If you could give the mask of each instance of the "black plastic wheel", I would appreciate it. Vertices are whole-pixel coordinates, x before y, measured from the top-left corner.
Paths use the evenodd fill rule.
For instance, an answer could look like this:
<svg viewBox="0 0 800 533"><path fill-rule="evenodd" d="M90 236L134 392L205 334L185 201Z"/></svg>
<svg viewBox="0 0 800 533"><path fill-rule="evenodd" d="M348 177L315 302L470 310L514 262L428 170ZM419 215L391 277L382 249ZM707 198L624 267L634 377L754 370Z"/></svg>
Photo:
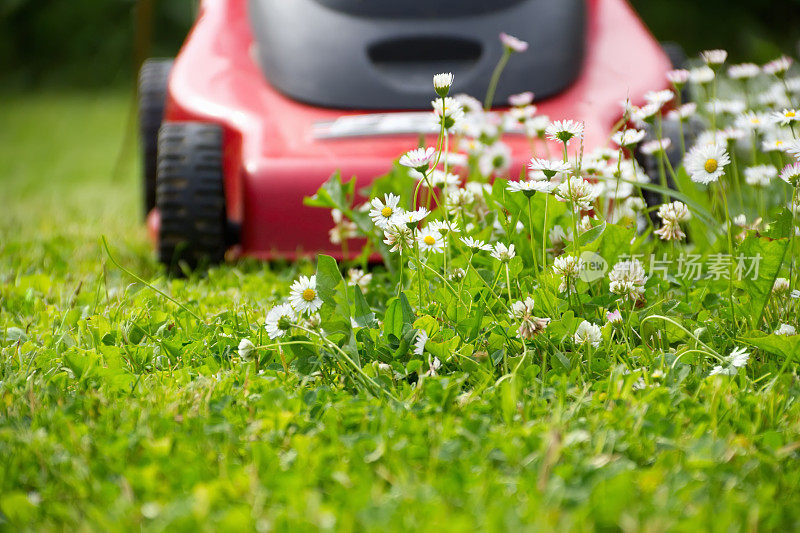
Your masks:
<svg viewBox="0 0 800 533"><path fill-rule="evenodd" d="M156 186L158 134L163 118L168 79L173 62L173 59L148 59L143 64L139 72L138 85L138 101L139 133L142 158L143 200L143 206L145 217L156 204Z"/></svg>
<svg viewBox="0 0 800 533"><path fill-rule="evenodd" d="M228 245L222 153L223 147L223 134L220 125L200 123L166 123L161 128L158 139L157 191L156 199L160 217L159 242L159 260L169 267L170 272L181 273L183 263L190 268L223 262Z"/></svg>

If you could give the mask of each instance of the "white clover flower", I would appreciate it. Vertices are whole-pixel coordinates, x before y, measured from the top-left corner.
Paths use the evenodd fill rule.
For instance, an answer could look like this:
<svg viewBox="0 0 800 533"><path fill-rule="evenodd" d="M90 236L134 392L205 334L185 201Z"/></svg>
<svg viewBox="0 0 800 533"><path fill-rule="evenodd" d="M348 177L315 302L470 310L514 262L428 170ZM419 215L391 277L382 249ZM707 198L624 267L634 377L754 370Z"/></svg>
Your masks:
<svg viewBox="0 0 800 533"><path fill-rule="evenodd" d="M736 375L737 369L733 367L723 367L719 365L715 365L712 369L709 374L709 376L720 375Z"/></svg>
<svg viewBox="0 0 800 533"><path fill-rule="evenodd" d="M402 213L402 209L398 208L400 197L391 193L387 193L382 201L378 198L373 198L370 203L371 208L369 214L375 225L381 229L386 229L393 218Z"/></svg>
<svg viewBox="0 0 800 533"><path fill-rule="evenodd" d="M613 311L607 312L606 316L607 322L615 326L621 324L623 319L622 315L619 309Z"/></svg>
<svg viewBox="0 0 800 533"><path fill-rule="evenodd" d="M671 138L662 138L660 139L655 139L641 144L639 149L643 153L647 155L651 155L660 153L664 153L670 148L671 144Z"/></svg>
<svg viewBox="0 0 800 533"><path fill-rule="evenodd" d="M556 257L552 268L556 275L561 276L561 282L559 288L559 292L564 292L570 290L574 290L576 280L584 268L584 263L583 259L575 257L571 255L564 255Z"/></svg>
<svg viewBox="0 0 800 533"><path fill-rule="evenodd" d="M713 70L707 66L701 66L690 70L690 82L697 84L705 84L709 83L714 80L715 75Z"/></svg>
<svg viewBox="0 0 800 533"><path fill-rule="evenodd" d="M557 120L548 125L545 131L548 139L566 144L572 139L576 137L581 138L584 132L584 127L583 123L578 122L571 120Z"/></svg>
<svg viewBox="0 0 800 533"><path fill-rule="evenodd" d="M668 80L674 85L679 88L683 87L689 80L690 74L689 70L683 69L676 69L667 72L666 76Z"/></svg>
<svg viewBox="0 0 800 533"><path fill-rule="evenodd" d="M508 101L511 106L520 107L528 106L533 102L534 98L534 93L529 91L520 93L509 96Z"/></svg>
<svg viewBox="0 0 800 533"><path fill-rule="evenodd" d="M356 237L357 233L357 228L354 222L348 219L345 219L342 212L338 209L333 209L331 213L334 223L334 227L329 230L329 239L332 244L339 244L348 239Z"/></svg>
<svg viewBox="0 0 800 533"><path fill-rule="evenodd" d="M517 331L518 336L522 339L528 340L533 338L540 332L546 328L550 321L550 318L541 318L534 316L534 299L528 296L524 301L517 301L511 304L509 311L509 317L513 320L521 321Z"/></svg>
<svg viewBox="0 0 800 533"><path fill-rule="evenodd" d="M447 202L448 211L453 214L457 214L459 211L464 210L472 204L474 200L474 196L472 192L465 188L457 188L452 190L448 193Z"/></svg>
<svg viewBox="0 0 800 533"><path fill-rule="evenodd" d="M485 176L496 176L506 173L510 166L512 154L511 150L505 143L497 142L487 148L480 156L478 160L478 167L481 174Z"/></svg>
<svg viewBox="0 0 800 533"><path fill-rule="evenodd" d="M529 296L523 301L518 301L514 302L510 305L509 312L509 317L513 319L519 320L523 318L526 314L529 315L533 312L534 306L534 299Z"/></svg>
<svg viewBox="0 0 800 533"><path fill-rule="evenodd" d="M782 126L787 126L795 124L800 118L800 114L794 109L787 109L785 108L781 111L777 111L771 114L773 122Z"/></svg>
<svg viewBox="0 0 800 533"><path fill-rule="evenodd" d="M391 252L395 252L410 248L414 241L414 233L406 224L402 223L391 222L384 231L384 243L389 247Z"/></svg>
<svg viewBox="0 0 800 533"><path fill-rule="evenodd" d="M289 300L293 308L299 313L311 313L315 312L321 307L323 302L319 297L316 288L316 275L309 276L302 276L291 285L290 290Z"/></svg>
<svg viewBox="0 0 800 533"><path fill-rule="evenodd" d="M566 240L567 236L563 228L559 225L555 225L548 233L548 237L552 245L557 247L563 245L564 241Z"/></svg>
<svg viewBox="0 0 800 533"><path fill-rule="evenodd" d="M248 360L251 356L255 349L255 345L247 338L241 340L238 346L237 351L240 358L244 360Z"/></svg>
<svg viewBox="0 0 800 533"><path fill-rule="evenodd" d="M733 65L728 68L728 76L733 79L744 80L753 78L757 76L761 73L761 69L755 63L742 63L744 64Z"/></svg>
<svg viewBox="0 0 800 533"><path fill-rule="evenodd" d="M527 42L510 35L503 32L504 33L500 33L499 38L504 47L510 52L523 52L527 50L529 46Z"/></svg>
<svg viewBox="0 0 800 533"><path fill-rule="evenodd" d="M644 285L647 279L643 265L638 259L632 259L618 262L609 273L610 287L610 291L621 296L621 297L635 301L642 299L644 292Z"/></svg>
<svg viewBox="0 0 800 533"><path fill-rule="evenodd" d="M442 97L446 97L453 83L454 79L454 75L451 73L441 73L433 76L433 83L435 91L438 95Z"/></svg>
<svg viewBox="0 0 800 533"><path fill-rule="evenodd" d="M666 115L669 120L679 120L685 122L692 116L696 113L697 105L693 102L689 102L691 103L684 104L675 109L671 111Z"/></svg>
<svg viewBox="0 0 800 533"><path fill-rule="evenodd" d="M460 241L468 247L475 250L492 251L492 245L489 244L481 240L470 237L462 237Z"/></svg>
<svg viewBox="0 0 800 533"><path fill-rule="evenodd" d="M566 181L558 185L554 195L561 201L569 202L575 210L587 210L591 208L594 202L598 197L601 191L601 187L591 183L580 177L571 177Z"/></svg>
<svg viewBox="0 0 800 533"><path fill-rule="evenodd" d="M800 163L796 162L797 163L790 164L786 166L781 170L780 177L782 180L794 187L800 186Z"/></svg>
<svg viewBox="0 0 800 533"><path fill-rule="evenodd" d="M783 56L765 64L763 67L764 73L774 75L782 78L792 65L793 61L789 56Z"/></svg>
<svg viewBox="0 0 800 533"><path fill-rule="evenodd" d="M724 167L730 163L730 159L726 149L722 146L716 145L708 145L706 146L695 146L686 156L684 163L687 171L693 181L703 184L708 184L712 182L716 182L725 172Z"/></svg>
<svg viewBox="0 0 800 533"><path fill-rule="evenodd" d="M691 214L686 204L679 201L673 201L673 202L661 205L658 211L658 216L665 222L683 222L688 220L691 218Z"/></svg>
<svg viewBox="0 0 800 533"><path fill-rule="evenodd" d="M431 358L429 354L428 360L429 370L423 375L428 376L438 376L438 371L441 367L441 361L436 357Z"/></svg>
<svg viewBox="0 0 800 533"><path fill-rule="evenodd" d="M735 126L739 129L760 131L768 127L770 123L767 115L762 113L757 113L752 111L748 111L735 118Z"/></svg>
<svg viewBox="0 0 800 533"><path fill-rule="evenodd" d="M295 311L290 304L287 303L274 306L267 314L265 321L265 328L270 339L276 339L285 335L297 319Z"/></svg>
<svg viewBox="0 0 800 533"><path fill-rule="evenodd" d="M435 154L435 148L431 147L426 148L420 148L409 151L400 158L399 164L416 170L420 172L424 172L428 170L429 166L433 162Z"/></svg>
<svg viewBox="0 0 800 533"><path fill-rule="evenodd" d="M499 242L494 245L492 253L490 255L494 258L502 263L507 263L516 256L514 243L507 246L504 244Z"/></svg>
<svg viewBox="0 0 800 533"><path fill-rule="evenodd" d="M365 273L362 269L358 268L351 268L347 270L348 280L348 285L354 286L358 286L363 289L366 289L371 281L373 276L371 273Z"/></svg>
<svg viewBox="0 0 800 533"><path fill-rule="evenodd" d="M728 55L727 51L720 49L715 49L711 50L708 50L701 52L701 56L705 63L711 66L717 66L723 64L726 60Z"/></svg>
<svg viewBox="0 0 800 533"><path fill-rule="evenodd" d="M651 104L662 106L667 103L673 100L675 95L673 91L668 89L657 91L648 91L644 96L645 101Z"/></svg>
<svg viewBox="0 0 800 533"><path fill-rule="evenodd" d="M444 252L444 239L441 233L437 230L427 227L418 233L417 240L421 251L425 252L440 253Z"/></svg>
<svg viewBox="0 0 800 533"><path fill-rule="evenodd" d="M617 131L612 135L611 140L616 144L622 147L628 147L636 145L646 136L646 132L644 130L626 129L627 130Z"/></svg>
<svg viewBox="0 0 800 533"><path fill-rule="evenodd" d="M594 347L598 347L602 340L602 336L601 329L596 325L584 320L578 327L574 335L574 342L577 344L590 344Z"/></svg>
<svg viewBox="0 0 800 533"><path fill-rule="evenodd" d="M413 353L418 356L422 356L424 352L425 348L427 342L429 337L426 331L420 328L415 336Z"/></svg>
<svg viewBox="0 0 800 533"><path fill-rule="evenodd" d="M795 327L789 324L782 323L774 332L775 335L788 336L792 336L797 334Z"/></svg>

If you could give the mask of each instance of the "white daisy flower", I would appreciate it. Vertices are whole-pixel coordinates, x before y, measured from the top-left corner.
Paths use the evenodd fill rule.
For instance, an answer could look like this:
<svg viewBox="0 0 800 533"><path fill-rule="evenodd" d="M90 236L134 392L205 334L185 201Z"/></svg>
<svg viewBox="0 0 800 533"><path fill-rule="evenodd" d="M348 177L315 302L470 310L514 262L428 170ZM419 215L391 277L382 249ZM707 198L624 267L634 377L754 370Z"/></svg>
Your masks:
<svg viewBox="0 0 800 533"><path fill-rule="evenodd" d="M509 96L508 101L511 106L520 107L528 106L533 102L534 98L534 93L529 91L520 93Z"/></svg>
<svg viewBox="0 0 800 533"><path fill-rule="evenodd" d="M785 153L792 156L796 159L800 160L800 140L794 140L786 143L784 150Z"/></svg>
<svg viewBox="0 0 800 533"><path fill-rule="evenodd" d="M528 43L515 37L510 35L503 32L499 36L501 42L506 49L511 52L525 52L528 48Z"/></svg>
<svg viewBox="0 0 800 533"><path fill-rule="evenodd" d="M433 76L433 83L435 91L438 95L442 97L446 97L453 83L454 79L454 75L451 73L441 73Z"/></svg>
<svg viewBox="0 0 800 533"><path fill-rule="evenodd" d="M534 117L537 110L537 107L533 105L526 105L528 106L514 107L510 108L506 115L506 120L508 125L508 129L513 129L519 125L523 125Z"/></svg>
<svg viewBox="0 0 800 533"><path fill-rule="evenodd" d="M465 114L458 101L453 98L448 97L433 100L431 103L435 114L440 121L444 119L444 127L448 130L456 125L465 118Z"/></svg>
<svg viewBox="0 0 800 533"><path fill-rule="evenodd" d="M671 146L671 142L670 138L664 138L660 139L657 139L643 143L639 148L641 152L647 155L651 155L666 152L669 148Z"/></svg>
<svg viewBox="0 0 800 533"><path fill-rule="evenodd" d="M711 66L717 66L723 64L726 60L728 55L727 51L720 49L715 49L711 50L708 50L701 52L701 56L705 63Z"/></svg>
<svg viewBox="0 0 800 533"><path fill-rule="evenodd" d="M601 329L596 325L584 320L578 327L574 335L574 342L577 344L590 344L594 347L599 347L602 340L602 336Z"/></svg>
<svg viewBox="0 0 800 533"><path fill-rule="evenodd" d="M492 251L492 245L489 244L481 240L470 237L462 237L460 241L468 247L472 249L486 251Z"/></svg>
<svg viewBox="0 0 800 533"><path fill-rule="evenodd" d="M553 270L555 274L561 277L561 282L559 288L559 292L564 292L568 290L574 290L576 281L584 268L584 262L581 258L577 258L571 255L562 255L555 258L553 266Z"/></svg>
<svg viewBox="0 0 800 533"><path fill-rule="evenodd" d="M270 339L275 339L284 336L289 330L297 318L295 311L290 304L286 303L274 307L268 312L265 321L265 328Z"/></svg>
<svg viewBox="0 0 800 533"><path fill-rule="evenodd" d="M241 359L246 360L250 359L252 354L255 350L255 346L250 340L245 338L241 340L238 346L237 350L238 354Z"/></svg>
<svg viewBox="0 0 800 533"><path fill-rule="evenodd" d="M668 120L679 120L684 122L696 113L697 105L693 102L689 102L691 103L684 104L677 108L671 111L667 115Z"/></svg>
<svg viewBox="0 0 800 533"><path fill-rule="evenodd" d="M790 146L790 142L785 139L776 137L772 137L762 141L761 148L764 152L782 151L786 150L787 146Z"/></svg>
<svg viewBox="0 0 800 533"><path fill-rule="evenodd" d="M293 308L299 313L314 313L322 306L323 302L319 297L316 288L316 275L309 276L302 276L291 285L290 290L289 300Z"/></svg>
<svg viewBox="0 0 800 533"><path fill-rule="evenodd" d="M772 165L756 165L744 169L745 180L748 185L759 187L767 187L770 183L778 174L777 168Z"/></svg>
<svg viewBox="0 0 800 533"><path fill-rule="evenodd" d="M796 162L788 165L783 168L780 174L780 178L787 183L795 187L800 186L800 163Z"/></svg>
<svg viewBox="0 0 800 533"><path fill-rule="evenodd" d="M432 220L427 226L427 228L433 231L439 232L442 236L446 236L451 233L460 233L461 229L456 222L447 220Z"/></svg>
<svg viewBox="0 0 800 533"><path fill-rule="evenodd" d="M557 199L572 204L574 210L587 210L591 208L594 202L598 197L601 191L600 187L587 181L581 177L571 177L556 188L555 195Z"/></svg>
<svg viewBox="0 0 800 533"><path fill-rule="evenodd" d="M422 356L424 352L426 343L427 343L429 337L426 331L421 329L417 333L415 337L414 344L414 348L413 353L418 356Z"/></svg>
<svg viewBox="0 0 800 533"><path fill-rule="evenodd" d="M706 66L701 66L690 70L690 82L697 84L705 84L709 83L713 80L715 76L714 72L710 67Z"/></svg>
<svg viewBox="0 0 800 533"><path fill-rule="evenodd" d="M772 114L772 118L773 122L782 126L787 126L795 124L800 118L800 114L794 109L783 109L783 111L777 111Z"/></svg>
<svg viewBox="0 0 800 533"><path fill-rule="evenodd" d="M684 164L692 180L698 183L707 184L717 181L725 172L724 167L730 163L730 159L726 150L723 146L715 145L707 145L705 146L695 146L686 156Z"/></svg>
<svg viewBox="0 0 800 533"><path fill-rule="evenodd" d="M507 263L515 257L515 248L514 244L506 245L498 242L494 245L492 253L490 255L494 258L502 263Z"/></svg>
<svg viewBox="0 0 800 533"><path fill-rule="evenodd" d="M682 88L689 80L690 76L690 72L685 69L676 69L667 72L666 76L669 81L678 88Z"/></svg>
<svg viewBox="0 0 800 533"><path fill-rule="evenodd" d="M583 123L578 122L571 120L559 120L551 123L546 129L546 135L551 140L567 144L573 137L582 137L584 132L584 127Z"/></svg>
<svg viewBox="0 0 800 533"><path fill-rule="evenodd" d="M739 347L734 349L729 355L726 359L726 363L735 368L740 368L746 365L749 359L749 353L743 348Z"/></svg>
<svg viewBox="0 0 800 533"><path fill-rule="evenodd" d="M617 131L612 135L611 140L616 144L622 147L630 147L636 145L646 136L646 132L644 130L626 129L627 130Z"/></svg>
<svg viewBox="0 0 800 533"><path fill-rule="evenodd" d="M789 324L782 323L775 331L774 334L784 336L792 336L797 334L795 327Z"/></svg>
<svg viewBox="0 0 800 533"><path fill-rule="evenodd" d="M646 124L652 122L654 118L661 110L661 106L657 104L649 103L641 107L633 107L631 113L631 119L637 127L642 127Z"/></svg>
<svg viewBox="0 0 800 533"><path fill-rule="evenodd" d="M474 202L474 196L471 191L465 188L458 188L451 190L448 194L447 200L448 211L452 214L457 214L460 210L465 210Z"/></svg>
<svg viewBox="0 0 800 533"><path fill-rule="evenodd" d="M635 301L642 299L645 290L644 285L647 279L643 265L638 259L633 259L617 262L609 273L610 287L611 292L625 298Z"/></svg>
<svg viewBox="0 0 800 533"><path fill-rule="evenodd" d="M511 164L512 151L505 143L497 142L487 148L480 156L478 160L478 168L482 175L487 176L498 176L507 172Z"/></svg>
<svg viewBox="0 0 800 533"><path fill-rule="evenodd" d="M791 66L794 60L787 56L783 56L765 64L763 67L765 73L780 77L784 76Z"/></svg>
<svg viewBox="0 0 800 533"><path fill-rule="evenodd" d="M645 101L651 104L662 106L667 103L673 100L675 95L673 91L668 89L657 91L648 91L644 96Z"/></svg>
<svg viewBox="0 0 800 533"><path fill-rule="evenodd" d="M347 273L348 275L348 285L354 286L358 286L363 289L366 289L371 281L373 276L371 273L365 273L362 269L358 268L350 268Z"/></svg>
<svg viewBox="0 0 800 533"><path fill-rule="evenodd" d="M329 239L332 244L339 244L348 239L356 237L357 233L357 228L354 222L348 219L345 219L342 212L338 209L333 209L331 213L334 223L334 227L329 230Z"/></svg>
<svg viewBox="0 0 800 533"><path fill-rule="evenodd" d="M448 188L460 186L461 178L457 175L449 172L445 173L444 171L435 168L431 173L428 181L435 187Z"/></svg>
<svg viewBox="0 0 800 533"><path fill-rule="evenodd" d="M506 190L513 192L523 192L524 195L529 198L531 197L542 188L540 185L541 181L532 180L528 181L519 180L521 181L508 181L507 184Z"/></svg>
<svg viewBox="0 0 800 533"><path fill-rule="evenodd" d="M444 239L441 233L437 230L427 227L417 234L417 241L421 251L425 252L442 253L444 250Z"/></svg>
<svg viewBox="0 0 800 533"><path fill-rule="evenodd" d="M733 65L728 68L728 76L733 79L741 80L754 78L761 73L761 69L755 63L742 63L744 64Z"/></svg>
<svg viewBox="0 0 800 533"><path fill-rule="evenodd" d="M736 375L737 369L733 367L723 367L719 365L715 365L712 369L709 374L709 376L720 375Z"/></svg>
<svg viewBox="0 0 800 533"><path fill-rule="evenodd" d="M413 230L403 223L397 223L392 221L384 231L384 243L389 247L391 252L395 252L410 248L414 241L414 235Z"/></svg>
<svg viewBox="0 0 800 533"><path fill-rule="evenodd" d="M430 211L423 207L421 207L413 211L406 211L399 213L392 219L391 224L397 224L414 225L421 221L429 215Z"/></svg>
<svg viewBox="0 0 800 533"><path fill-rule="evenodd" d="M746 107L747 107L745 102L741 100L723 100L717 99L706 102L705 107L707 112L714 113L718 115L723 114L737 115L745 111Z"/></svg>
<svg viewBox="0 0 800 533"><path fill-rule="evenodd" d="M757 113L752 111L748 111L736 117L734 124L738 128L746 130L762 130L770 126L770 122L768 116L762 113Z"/></svg>
<svg viewBox="0 0 800 533"><path fill-rule="evenodd" d="M370 203L371 208L369 214L375 225L381 229L386 229L393 218L402 213L402 209L398 208L400 197L391 193L387 193L382 201L378 198L373 198Z"/></svg>
<svg viewBox="0 0 800 533"><path fill-rule="evenodd" d="M469 95L463 93L459 93L453 97L456 101L461 107L463 111L467 114L478 113L478 114L483 113L483 106L481 102L475 98Z"/></svg>
<svg viewBox="0 0 800 533"><path fill-rule="evenodd" d="M549 179L553 178L557 173L570 171L571 167L569 164L559 160L552 160L537 158L533 157L530 161L528 168L535 171L540 171Z"/></svg>
<svg viewBox="0 0 800 533"><path fill-rule="evenodd" d="M544 138L546 130L550 123L548 115L537 115L527 120L524 125L526 136L533 137Z"/></svg>
<svg viewBox="0 0 800 533"><path fill-rule="evenodd" d="M431 147L426 148L420 148L409 151L401 157L399 161L400 165L415 169L420 172L424 172L428 170L429 166L433 162L435 154L435 148Z"/></svg>

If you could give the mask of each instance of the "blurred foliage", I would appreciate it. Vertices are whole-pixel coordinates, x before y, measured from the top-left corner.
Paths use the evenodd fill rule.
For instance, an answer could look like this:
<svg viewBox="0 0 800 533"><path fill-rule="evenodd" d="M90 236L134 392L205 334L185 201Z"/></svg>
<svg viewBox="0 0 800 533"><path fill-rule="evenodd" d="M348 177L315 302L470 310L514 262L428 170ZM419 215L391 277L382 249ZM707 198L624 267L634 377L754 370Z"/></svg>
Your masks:
<svg viewBox="0 0 800 533"><path fill-rule="evenodd" d="M146 56L171 56L177 52L195 16L197 0L3 0L0 4L0 69L5 87L28 87L42 85L93 87L130 82L138 62ZM631 0L634 6L659 40L681 43L690 55L705 48L724 47L730 51L733 60L765 61L781 52L797 54L796 45L800 37L800 0L784 0L780 2L766 2L761 0Z"/></svg>

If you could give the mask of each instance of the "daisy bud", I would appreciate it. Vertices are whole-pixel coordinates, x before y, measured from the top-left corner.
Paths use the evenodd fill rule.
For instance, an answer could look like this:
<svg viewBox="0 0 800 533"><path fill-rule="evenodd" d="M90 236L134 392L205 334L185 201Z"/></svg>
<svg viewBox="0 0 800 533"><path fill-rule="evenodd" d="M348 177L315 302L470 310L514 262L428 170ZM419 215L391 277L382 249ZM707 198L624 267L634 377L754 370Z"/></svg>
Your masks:
<svg viewBox="0 0 800 533"><path fill-rule="evenodd" d="M528 43L508 34L504 33L500 33L499 37L501 42L504 46L508 52L525 52L528 48Z"/></svg>
<svg viewBox="0 0 800 533"><path fill-rule="evenodd" d="M439 96L443 98L447 96L452 85L455 76L451 73L442 73L434 75L433 80L434 87L435 91Z"/></svg>
<svg viewBox="0 0 800 533"><path fill-rule="evenodd" d="M716 68L723 64L727 58L727 51L720 49L715 49L713 50L707 50L702 52L701 56L705 63L711 67Z"/></svg>

